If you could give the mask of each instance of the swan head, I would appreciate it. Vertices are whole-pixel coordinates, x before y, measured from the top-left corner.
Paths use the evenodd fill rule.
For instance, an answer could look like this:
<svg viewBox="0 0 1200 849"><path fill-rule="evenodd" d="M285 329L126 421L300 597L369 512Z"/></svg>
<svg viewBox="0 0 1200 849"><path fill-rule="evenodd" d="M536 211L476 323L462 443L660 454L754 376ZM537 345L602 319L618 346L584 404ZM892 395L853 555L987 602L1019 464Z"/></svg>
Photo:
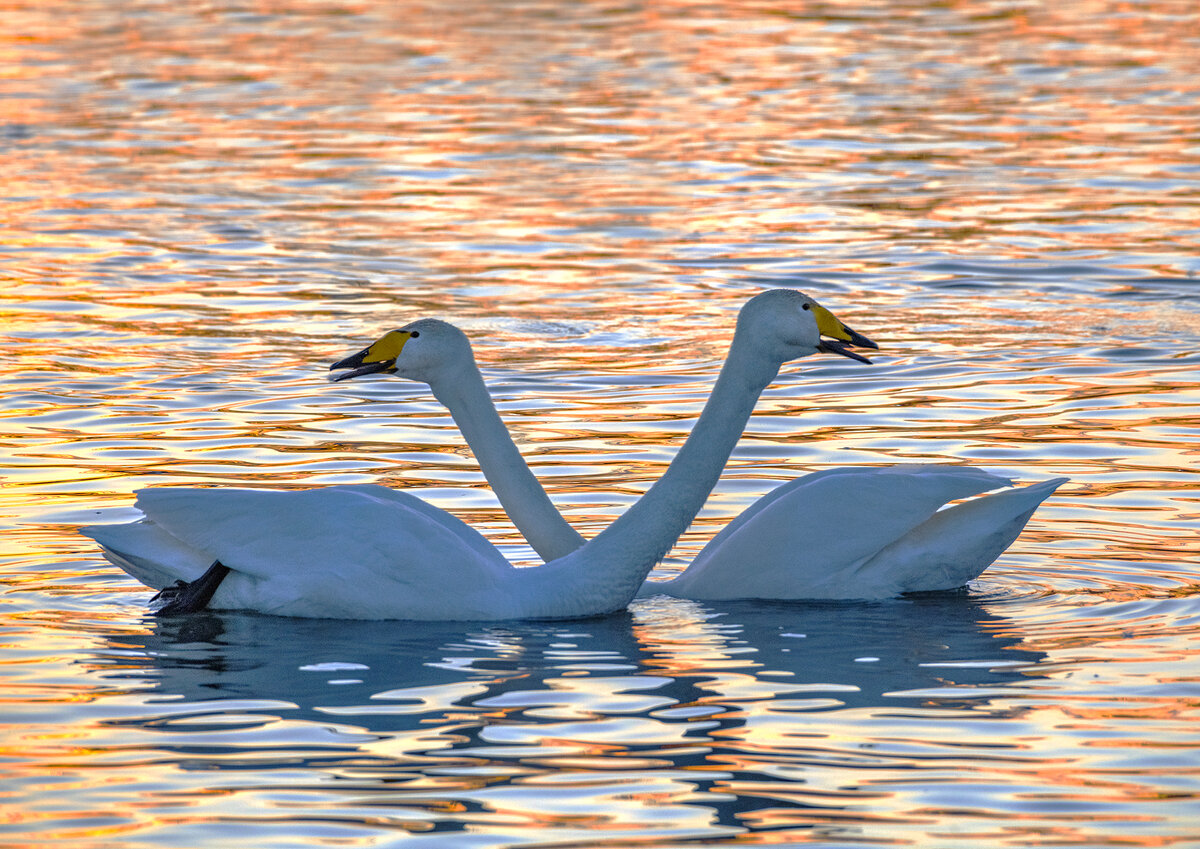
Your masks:
<svg viewBox="0 0 1200 849"><path fill-rule="evenodd" d="M771 358L783 362L817 353L835 353L867 364L871 361L854 351L850 347L879 349L876 343L850 328L814 299L800 291L791 289L777 289L760 293L744 305L738 319L738 334L744 334L771 353Z"/></svg>
<svg viewBox="0 0 1200 849"><path fill-rule="evenodd" d="M421 319L398 329L390 331L366 348L331 365L330 371L346 370L330 378L336 382L365 375L383 373L431 384L451 377L456 369L474 362L470 344L464 333L452 325L438 319Z"/></svg>

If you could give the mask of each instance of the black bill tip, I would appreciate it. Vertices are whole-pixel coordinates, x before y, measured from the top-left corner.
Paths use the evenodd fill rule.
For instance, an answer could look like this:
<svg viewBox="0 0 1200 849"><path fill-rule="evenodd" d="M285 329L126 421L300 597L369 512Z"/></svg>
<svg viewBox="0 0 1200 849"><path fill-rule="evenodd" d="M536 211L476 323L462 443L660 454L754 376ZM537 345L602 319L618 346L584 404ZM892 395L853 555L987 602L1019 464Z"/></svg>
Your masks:
<svg viewBox="0 0 1200 849"><path fill-rule="evenodd" d="M369 374L386 373L394 370L395 359L392 359L366 363L365 358L370 350L369 348L336 362L329 366L329 371L348 370L341 374L331 375L330 379L335 382L346 380Z"/></svg>
<svg viewBox="0 0 1200 849"><path fill-rule="evenodd" d="M822 339L818 345L817 350L824 353L831 353L840 355L867 364L872 364L871 360L850 349L850 343L834 340ZM878 346L873 343L868 347L877 348Z"/></svg>
<svg viewBox="0 0 1200 849"><path fill-rule="evenodd" d="M856 347L879 350L879 345L873 341L843 324L841 329L850 337L847 343Z"/></svg>

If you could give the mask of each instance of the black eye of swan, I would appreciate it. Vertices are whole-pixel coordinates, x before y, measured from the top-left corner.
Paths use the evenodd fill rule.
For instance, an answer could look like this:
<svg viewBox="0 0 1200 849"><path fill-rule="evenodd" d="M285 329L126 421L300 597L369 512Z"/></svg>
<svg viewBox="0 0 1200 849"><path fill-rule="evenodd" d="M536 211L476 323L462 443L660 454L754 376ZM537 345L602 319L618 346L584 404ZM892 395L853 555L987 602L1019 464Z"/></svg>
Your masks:
<svg viewBox="0 0 1200 849"><path fill-rule="evenodd" d="M802 309L806 311L810 310L810 304L806 303L802 304Z"/></svg>
<svg viewBox="0 0 1200 849"><path fill-rule="evenodd" d="M416 338L420 335L419 331L411 331L410 334L410 338Z"/></svg>

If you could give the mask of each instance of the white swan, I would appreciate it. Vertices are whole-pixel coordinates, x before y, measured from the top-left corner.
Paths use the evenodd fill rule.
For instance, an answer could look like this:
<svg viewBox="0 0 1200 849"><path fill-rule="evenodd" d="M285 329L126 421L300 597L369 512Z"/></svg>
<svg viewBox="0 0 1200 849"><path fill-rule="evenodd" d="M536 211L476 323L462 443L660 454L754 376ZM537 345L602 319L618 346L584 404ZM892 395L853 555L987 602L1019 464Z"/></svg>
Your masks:
<svg viewBox="0 0 1200 849"><path fill-rule="evenodd" d="M646 581L638 595L662 594L705 600L762 599L875 599L893 597L904 592L954 589L976 578L1014 542L1038 506L1067 479L1057 478L1015 489L1010 480L967 466L907 464L888 467L843 468L809 474L780 486L754 503L711 540L684 572L667 581ZM563 556L585 543L555 509L510 438L489 397L464 334L442 321L417 322L436 347L436 355L403 375L429 383L436 397L451 411L509 517L545 561ZM371 366L344 376L381 370ZM948 502L983 495L947 507ZM857 336L859 345L874 345Z"/></svg>
<svg viewBox="0 0 1200 849"><path fill-rule="evenodd" d="M167 610L244 609L290 616L384 619L482 619L586 617L619 610L632 599L646 576L695 517L720 474L759 396L784 362L823 351L864 359L846 349L851 343L874 347L810 298L795 290L772 290L754 297L742 308L726 362L693 431L664 474L628 511L593 539L535 568L514 569L489 542L462 522L412 496L375 485L341 486L305 491L156 488L139 491L137 505L146 518L134 524L86 527L81 531L100 543L108 559L142 582L168 593ZM360 353L334 364L350 377L379 372L432 374L439 387L453 386L454 374L438 374L438 363L429 361L421 322L389 333ZM519 485L499 488L519 516L557 514L532 476L505 432L473 444L490 465L520 463L511 476ZM558 551L577 545L577 535L559 528L539 550ZM456 373L469 384L479 376L472 359ZM460 410L455 417L468 435L478 423ZM495 413L490 401L477 415L482 429ZM436 361L439 345L427 346Z"/></svg>

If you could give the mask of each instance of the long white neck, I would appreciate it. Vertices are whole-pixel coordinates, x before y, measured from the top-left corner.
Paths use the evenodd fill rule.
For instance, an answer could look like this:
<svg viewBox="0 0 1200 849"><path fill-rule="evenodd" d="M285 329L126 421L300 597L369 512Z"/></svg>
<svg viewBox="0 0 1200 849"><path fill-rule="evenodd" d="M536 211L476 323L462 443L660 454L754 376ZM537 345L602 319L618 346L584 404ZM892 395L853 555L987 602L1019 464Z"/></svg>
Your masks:
<svg viewBox="0 0 1200 849"><path fill-rule="evenodd" d="M487 480L509 517L534 549L546 562L560 558L584 545L584 540L561 516L523 458L498 414L473 358L470 363L457 371L453 380L440 380L431 387L436 398L448 409L476 458Z"/></svg>
<svg viewBox="0 0 1200 849"><path fill-rule="evenodd" d="M664 556L697 515L715 485L752 412L759 395L776 376L780 364L759 352L738 330L712 393L688 438L661 478L633 505L610 526L575 552L541 567L521 570L516 597L524 617L556 617L597 615L622 608L628 604L653 566Z"/></svg>

